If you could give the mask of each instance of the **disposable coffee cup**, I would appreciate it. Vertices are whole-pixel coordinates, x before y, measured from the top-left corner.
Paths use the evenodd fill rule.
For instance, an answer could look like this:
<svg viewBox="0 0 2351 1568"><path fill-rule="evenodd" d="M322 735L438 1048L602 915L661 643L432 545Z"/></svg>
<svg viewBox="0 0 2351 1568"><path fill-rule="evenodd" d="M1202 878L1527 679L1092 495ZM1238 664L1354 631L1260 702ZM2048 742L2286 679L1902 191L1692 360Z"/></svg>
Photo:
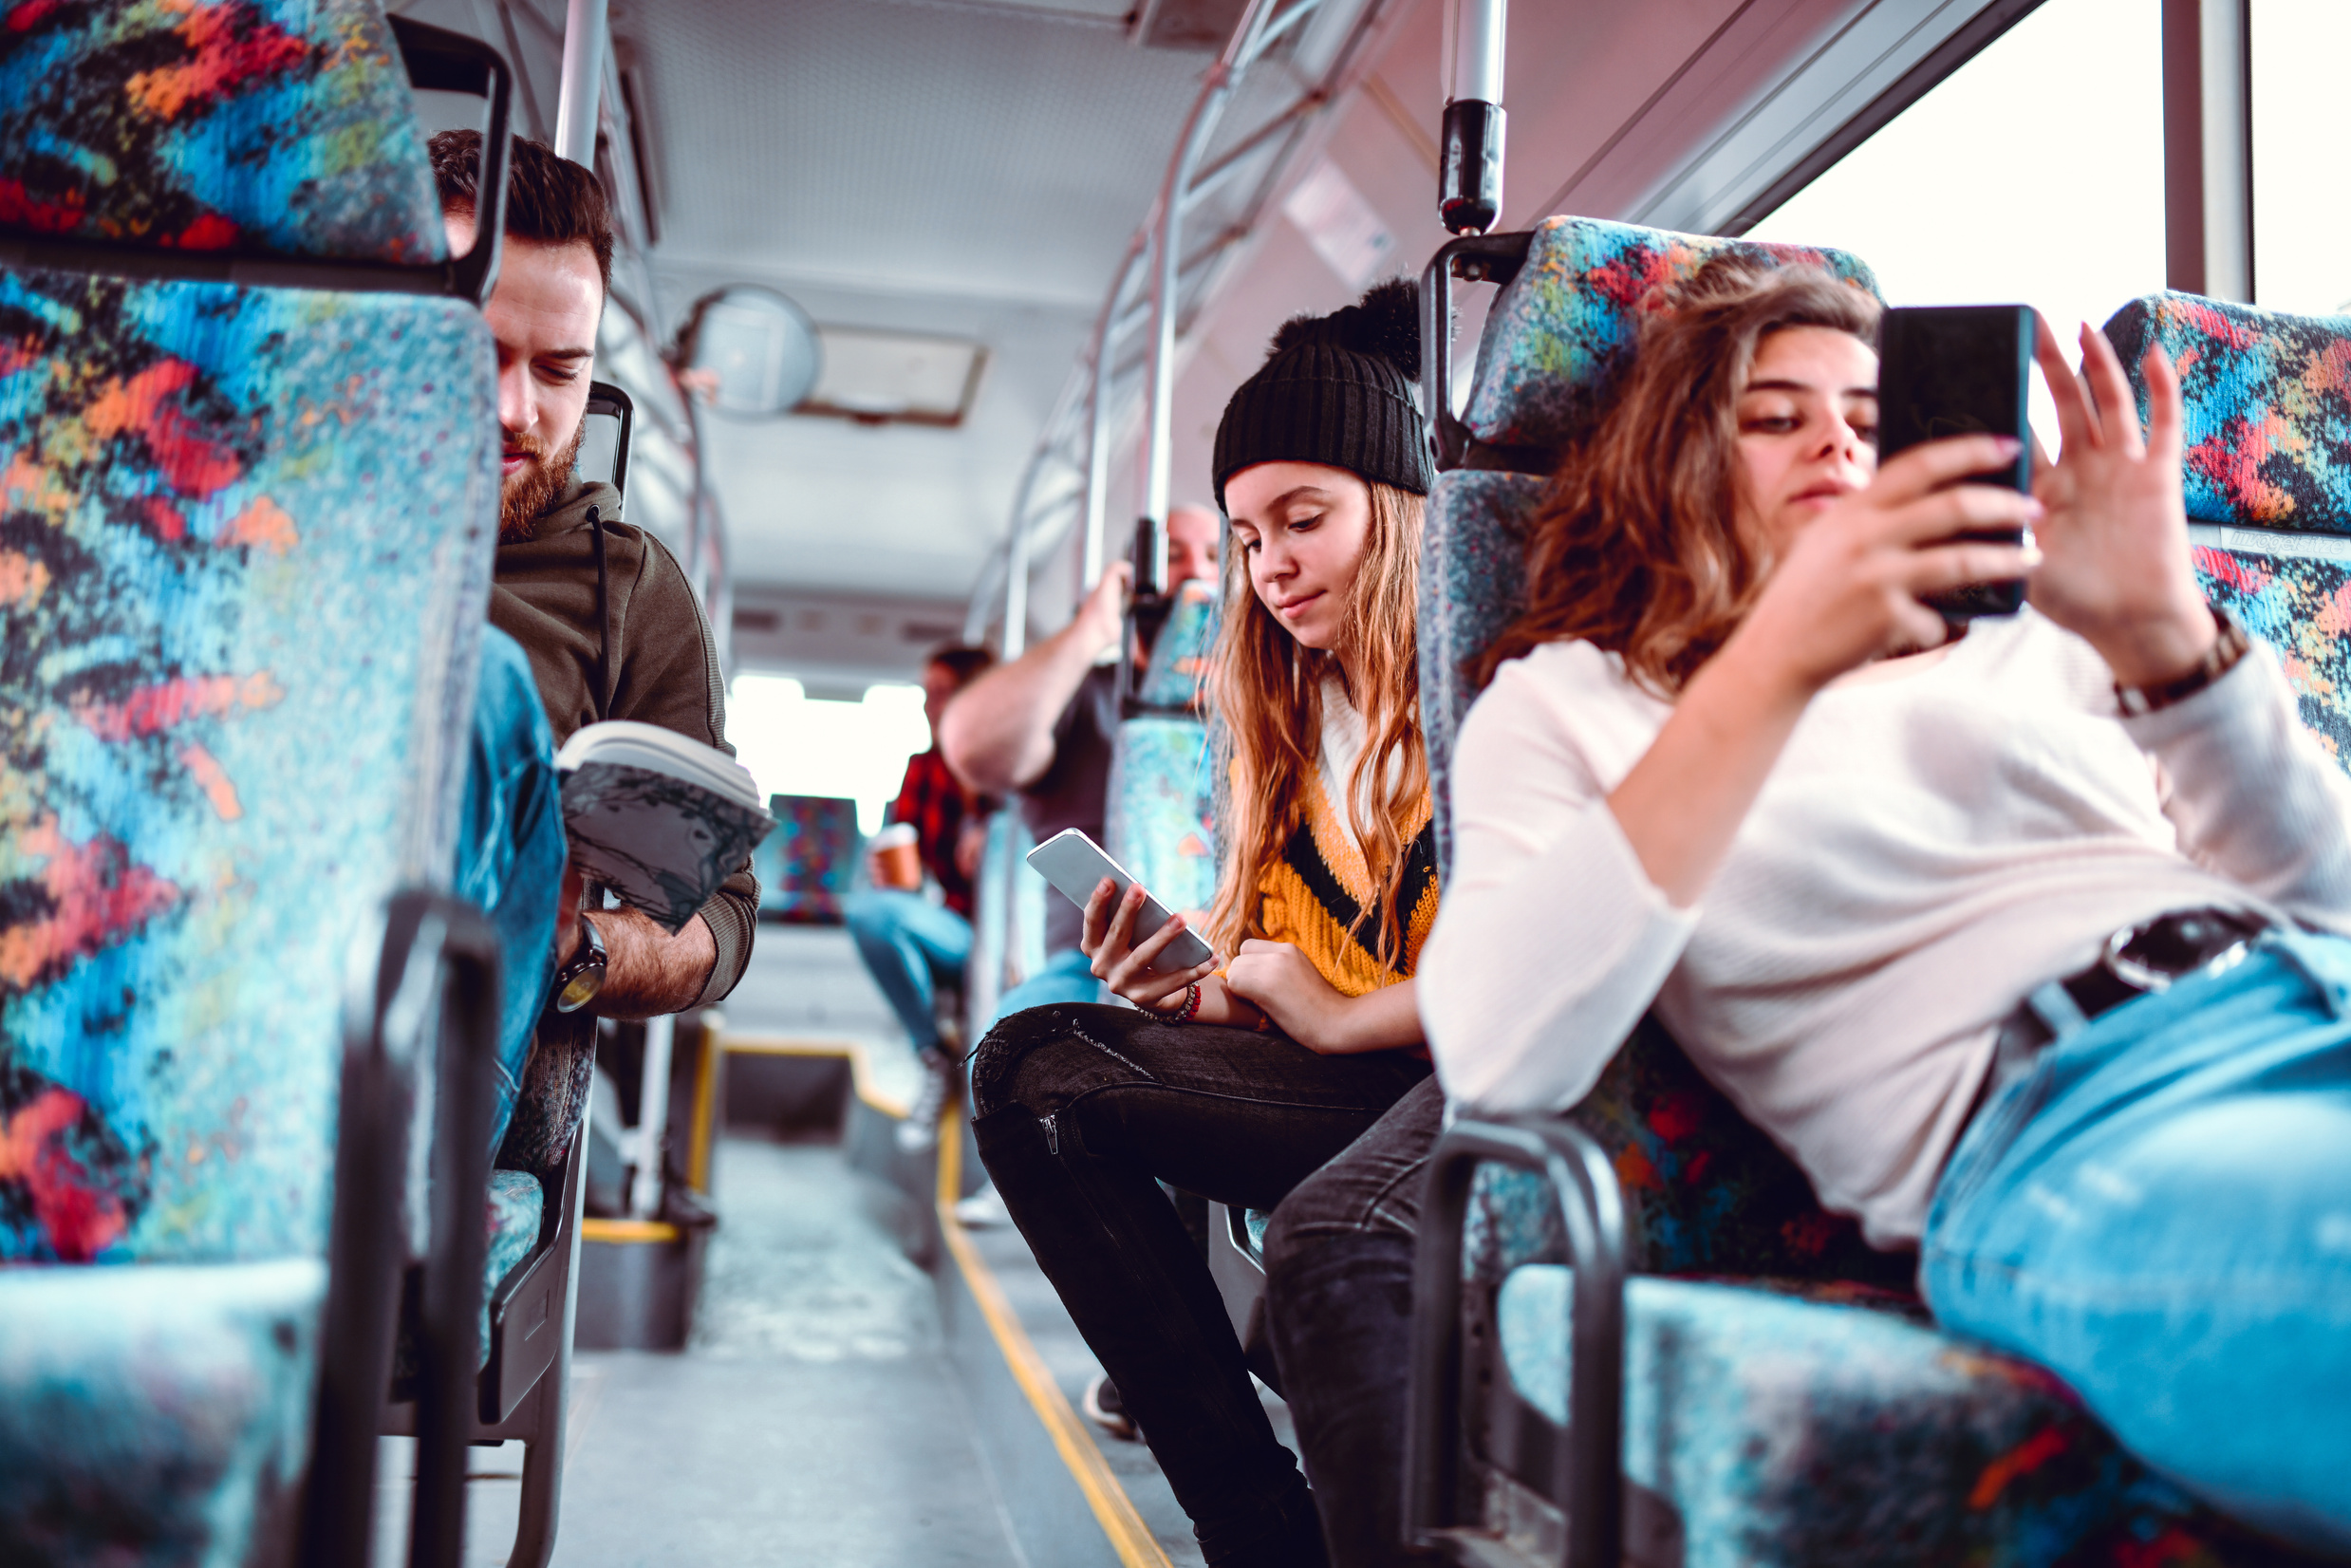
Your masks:
<svg viewBox="0 0 2351 1568"><path fill-rule="evenodd" d="M870 841L873 881L877 887L909 891L921 889L924 878L918 845L918 833L913 824L894 823L884 827Z"/></svg>

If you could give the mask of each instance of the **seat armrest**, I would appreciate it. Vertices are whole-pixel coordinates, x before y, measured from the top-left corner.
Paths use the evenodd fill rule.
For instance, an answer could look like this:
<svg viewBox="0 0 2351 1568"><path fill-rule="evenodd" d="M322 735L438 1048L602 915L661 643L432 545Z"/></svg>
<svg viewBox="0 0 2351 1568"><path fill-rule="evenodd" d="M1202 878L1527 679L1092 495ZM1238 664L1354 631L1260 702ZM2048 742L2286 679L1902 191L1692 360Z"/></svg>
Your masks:
<svg viewBox="0 0 2351 1568"><path fill-rule="evenodd" d="M476 1342L478 1292L486 1231L479 1193L485 1184L498 1012L499 960L495 932L472 905L413 888L391 898L360 973L345 986L344 1051L327 1302L321 1331L315 1447L304 1524L302 1560L318 1567L367 1560L375 1498L375 1454L389 1378L401 1274L410 1258L424 1256L417 1529L447 1547L413 1560L456 1563L461 1540L468 1388ZM419 1136L429 1139L429 1184L419 1191ZM432 1127L415 1126L428 1110Z"/></svg>
<svg viewBox="0 0 2351 1568"><path fill-rule="evenodd" d="M1625 1229L1622 1193L1604 1151L1588 1134L1561 1118L1521 1116L1485 1120L1461 1118L1444 1132L1431 1156L1415 1265L1413 1346L1407 1452L1404 1536L1413 1545L1445 1552L1461 1521L1455 1447L1462 1430L1461 1251L1465 1216L1476 1169L1493 1162L1544 1176L1560 1204L1574 1279L1568 1329L1572 1350L1567 1442L1558 1446L1552 1499L1568 1514L1567 1562L1579 1568L1620 1561L1623 1534L1621 1455L1623 1407Z"/></svg>
<svg viewBox="0 0 2351 1568"><path fill-rule="evenodd" d="M564 1166L561 1191L549 1197L555 1212L531 1255L498 1284L490 1303L490 1355L478 1377L478 1421L487 1428L507 1421L559 1356L565 1303L577 1243L577 1214L588 1143L585 1125L575 1130Z"/></svg>

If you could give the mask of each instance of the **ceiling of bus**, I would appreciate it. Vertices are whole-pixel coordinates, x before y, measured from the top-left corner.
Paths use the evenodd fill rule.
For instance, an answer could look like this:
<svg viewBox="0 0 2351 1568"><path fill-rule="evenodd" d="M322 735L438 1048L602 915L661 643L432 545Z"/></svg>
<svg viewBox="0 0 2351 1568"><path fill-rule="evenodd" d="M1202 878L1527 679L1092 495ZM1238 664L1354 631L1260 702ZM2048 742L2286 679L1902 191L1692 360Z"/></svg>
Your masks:
<svg viewBox="0 0 2351 1568"><path fill-rule="evenodd" d="M1120 0L1029 5L942 0L708 0L691 5L615 0L611 25L633 65L661 228L653 264L664 307L674 314L704 289L734 280L778 286L821 322L978 339L989 354L973 410L961 429L867 428L826 418L708 423L707 452L726 513L738 583L961 600L998 533L1022 464L1159 175L1208 57L1137 47L1127 38Z"/></svg>
<svg viewBox="0 0 2351 1568"><path fill-rule="evenodd" d="M961 428L866 427L825 417L703 422L707 470L724 510L737 593L932 605L951 621L1001 534L1019 473L1087 336L1129 235L1146 213L1210 56L1133 44L1121 0L610 0L611 32L635 99L655 216L653 330L666 337L695 296L728 282L778 287L823 324L971 338L988 353L975 403ZM1746 188L1715 169L1781 167L1814 131L1768 124L1775 94L1814 107L1879 85L1988 0L1522 0L1510 19L1508 228L1560 208L1703 227ZM1331 161L1393 234L1392 271L1413 271L1445 238L1433 216L1441 16L1448 0L1389 0L1352 92L1320 124L1296 176ZM1274 208L1183 349L1176 415L1178 499L1201 495L1216 412L1282 316L1335 307L1353 291ZM544 120L551 120L563 0L503 0L514 27L498 42L521 52ZM501 0L393 0L420 18L495 37ZM1041 627L1055 624L1067 600L1067 562L1048 562L1031 604ZM1131 453L1115 459L1111 517L1132 514Z"/></svg>

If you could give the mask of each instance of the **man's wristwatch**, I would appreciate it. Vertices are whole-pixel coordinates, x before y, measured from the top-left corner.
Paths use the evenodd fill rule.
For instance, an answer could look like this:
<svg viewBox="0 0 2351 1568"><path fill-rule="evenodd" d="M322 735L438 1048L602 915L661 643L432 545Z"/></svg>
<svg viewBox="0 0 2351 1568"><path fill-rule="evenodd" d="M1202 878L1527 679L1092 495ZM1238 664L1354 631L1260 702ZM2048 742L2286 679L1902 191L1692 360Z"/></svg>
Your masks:
<svg viewBox="0 0 2351 1568"><path fill-rule="evenodd" d="M551 1006L559 1014L571 1014L590 1004L601 992L607 973L607 951L601 934L588 914L580 917L582 943L576 954L558 970L553 981Z"/></svg>

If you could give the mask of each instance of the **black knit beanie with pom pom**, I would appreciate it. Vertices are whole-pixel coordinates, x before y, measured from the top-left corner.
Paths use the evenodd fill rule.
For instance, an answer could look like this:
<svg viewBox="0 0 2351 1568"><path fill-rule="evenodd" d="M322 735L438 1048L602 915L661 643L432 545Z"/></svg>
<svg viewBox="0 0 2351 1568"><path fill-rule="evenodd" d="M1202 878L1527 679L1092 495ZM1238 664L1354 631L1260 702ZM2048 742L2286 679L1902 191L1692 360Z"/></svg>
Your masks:
<svg viewBox="0 0 2351 1568"><path fill-rule="evenodd" d="M1213 457L1215 495L1222 511L1226 479L1242 469L1266 461L1294 460L1338 467L1424 496L1434 480L1423 419L1412 395L1419 371L1420 338L1417 286L1408 278L1374 285L1358 303L1323 317L1294 317L1275 334L1267 363L1231 396L1217 433Z"/></svg>

